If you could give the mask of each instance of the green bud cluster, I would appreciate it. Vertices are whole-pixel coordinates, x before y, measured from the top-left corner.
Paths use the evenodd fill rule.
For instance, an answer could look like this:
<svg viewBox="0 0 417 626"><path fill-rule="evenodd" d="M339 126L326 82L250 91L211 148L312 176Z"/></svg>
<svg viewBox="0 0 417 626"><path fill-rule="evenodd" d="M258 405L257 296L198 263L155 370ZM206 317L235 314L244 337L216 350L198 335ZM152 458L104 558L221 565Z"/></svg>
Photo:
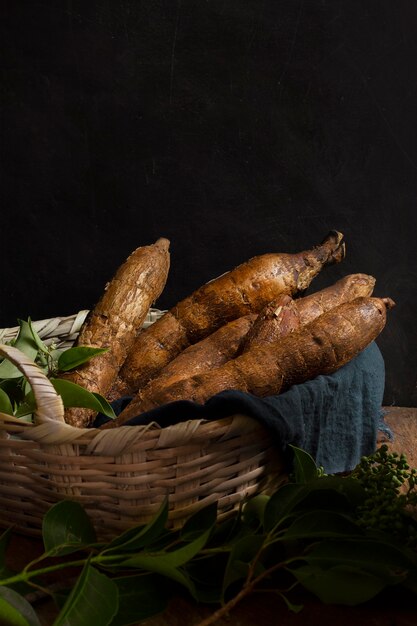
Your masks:
<svg viewBox="0 0 417 626"><path fill-rule="evenodd" d="M391 534L413 548L417 548L417 469L410 468L405 455L394 452L390 453L387 446L383 445L372 455L363 457L351 475L360 482L366 494L364 501L357 508L358 521L360 525L367 529L384 531Z"/></svg>

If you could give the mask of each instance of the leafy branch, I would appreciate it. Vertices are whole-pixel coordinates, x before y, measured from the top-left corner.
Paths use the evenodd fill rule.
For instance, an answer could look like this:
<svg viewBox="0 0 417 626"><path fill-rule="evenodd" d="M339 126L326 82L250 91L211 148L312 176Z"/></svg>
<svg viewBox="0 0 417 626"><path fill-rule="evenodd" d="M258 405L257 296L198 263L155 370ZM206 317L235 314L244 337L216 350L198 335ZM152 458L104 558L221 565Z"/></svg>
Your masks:
<svg viewBox="0 0 417 626"><path fill-rule="evenodd" d="M291 602L291 591L299 585L313 593L323 602L354 605L366 602L385 589L399 584L417 594L417 523L410 510L416 501L415 470L408 468L405 458L390 454L384 446L373 455L365 458L350 476L325 476L307 453L294 447L294 470L289 481L270 496L258 495L251 498L226 520L219 523L215 504L202 509L188 520L180 531L167 530L168 501L164 501L151 521L124 532L108 542L99 542L92 523L82 506L76 502L62 501L53 506L44 517L42 531L45 552L17 573L6 568L6 553L11 531L7 530L0 538L0 613L11 625L40 626L35 610L29 602L35 588L51 594L57 605L58 615L53 626L93 623L99 626L129 626L164 610L172 594L182 588L196 601L219 607L198 626L209 626L230 611L244 598L254 592L272 592L282 599L290 610L299 611L302 607ZM367 513L384 488L393 484L406 486L393 494L391 487L386 490L386 508L395 526L396 534L387 529L385 516L381 526L368 523ZM44 580L47 574L69 570L73 577L74 567L79 573L75 581L62 578L69 586L58 591Z"/></svg>
<svg viewBox="0 0 417 626"><path fill-rule="evenodd" d="M106 348L97 348L86 346L80 346L63 349L57 349L52 343L49 347L41 339L29 319L28 321L18 320L19 330L17 337L10 343L17 348L38 365L41 370L50 380L56 391L61 397L65 407L79 407L90 408L114 419L115 415L111 406L104 397L97 393L91 393L79 385L57 377L62 373L72 370L87 362L92 358L106 351ZM32 421L34 412L36 408L35 400L29 384L18 368L4 358L0 363L0 411L4 413L26 421Z"/></svg>

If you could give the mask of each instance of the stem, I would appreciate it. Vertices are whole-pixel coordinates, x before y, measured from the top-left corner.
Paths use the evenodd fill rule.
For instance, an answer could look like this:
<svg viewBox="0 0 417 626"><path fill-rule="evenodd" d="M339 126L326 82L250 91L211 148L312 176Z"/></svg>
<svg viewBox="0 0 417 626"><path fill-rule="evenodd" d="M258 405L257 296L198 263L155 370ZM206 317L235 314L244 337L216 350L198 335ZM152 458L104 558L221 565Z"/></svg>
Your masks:
<svg viewBox="0 0 417 626"><path fill-rule="evenodd" d="M221 547L209 548L203 548L195 558L203 557L208 556L213 554L217 554L226 553L230 552L230 546L219 546Z"/></svg>
<svg viewBox="0 0 417 626"><path fill-rule="evenodd" d="M61 563L36 570L28 571L27 568L19 574L10 577L2 580L0 580L0 586L4 586L14 584L18 582L26 582L32 578L41 575L64 569L70 567L81 567L85 564L85 559L79 559L81 560Z"/></svg>
<svg viewBox="0 0 417 626"><path fill-rule="evenodd" d="M27 593L24 597L30 604L34 604L39 601L47 597L52 595L58 591L74 586L77 580L77 577L72 577L67 579L50 584L47 588L44 588L31 582L27 583L35 587L35 591Z"/></svg>
<svg viewBox="0 0 417 626"><path fill-rule="evenodd" d="M47 552L44 552L44 553L32 561L27 564L23 569L21 573L25 575L26 575L33 566L45 559L51 556L51 554Z"/></svg>
<svg viewBox="0 0 417 626"><path fill-rule="evenodd" d="M287 565L287 561L285 562L278 563L266 570L265 570L255 578L253 580L247 581L237 595L207 618L206 618L195 626L209 626L216 623L218 620L227 614L243 599L253 591L257 584L258 584L265 578L274 572L285 567Z"/></svg>
<svg viewBox="0 0 417 626"><path fill-rule="evenodd" d="M33 564L32 563L28 564L22 572L9 577L0 581L0 586L4 586L14 584L20 582L27 582L32 578L68 568L77 567L83 567L87 559L79 559L79 560L60 563L46 567L29 571L29 567ZM99 555L91 558L90 562L99 564L113 562L121 559L120 555L104 557ZM38 558L33 563L34 563L42 559Z"/></svg>

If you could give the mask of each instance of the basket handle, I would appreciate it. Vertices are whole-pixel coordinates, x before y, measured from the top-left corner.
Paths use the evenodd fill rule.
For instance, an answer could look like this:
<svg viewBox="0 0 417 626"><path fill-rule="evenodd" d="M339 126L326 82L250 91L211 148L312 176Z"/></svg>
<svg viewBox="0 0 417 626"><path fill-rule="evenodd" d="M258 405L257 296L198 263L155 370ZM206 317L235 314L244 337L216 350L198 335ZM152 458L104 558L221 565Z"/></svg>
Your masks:
<svg viewBox="0 0 417 626"><path fill-rule="evenodd" d="M64 422L64 408L62 400L55 390L51 382L38 366L32 361L22 352L18 349L12 346L0 344L0 357L6 358L14 364L22 373L27 379L31 385L34 395L36 403L35 418L35 423L43 423L52 421Z"/></svg>

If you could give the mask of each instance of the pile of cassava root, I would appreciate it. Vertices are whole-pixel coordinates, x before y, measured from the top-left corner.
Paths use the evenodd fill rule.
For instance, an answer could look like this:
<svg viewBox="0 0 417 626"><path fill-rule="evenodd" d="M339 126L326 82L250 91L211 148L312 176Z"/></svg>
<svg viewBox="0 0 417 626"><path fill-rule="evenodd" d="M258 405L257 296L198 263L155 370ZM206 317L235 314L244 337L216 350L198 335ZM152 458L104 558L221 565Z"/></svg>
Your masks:
<svg viewBox="0 0 417 626"><path fill-rule="evenodd" d="M278 394L291 386L324 374L332 373L352 359L380 334L386 322L386 310L395 305L391 299L371 297L376 279L366 274L349 274L331 286L306 296L301 295L325 265L341 262L346 254L342 233L331 231L320 245L296 254L270 253L255 257L201 287L177 304L146 329L141 327L149 309L163 291L169 271L169 241L163 237L154 244L136 249L120 267L106 288L99 302L89 313L78 336L77 345L107 348L103 353L62 377L113 400L128 393L134 398L119 416L101 428L118 427L140 413L174 400L186 399L202 402L224 389L238 389L261 397ZM70 408L65 411L66 422L77 427L91 426L95 415L90 409Z"/></svg>

